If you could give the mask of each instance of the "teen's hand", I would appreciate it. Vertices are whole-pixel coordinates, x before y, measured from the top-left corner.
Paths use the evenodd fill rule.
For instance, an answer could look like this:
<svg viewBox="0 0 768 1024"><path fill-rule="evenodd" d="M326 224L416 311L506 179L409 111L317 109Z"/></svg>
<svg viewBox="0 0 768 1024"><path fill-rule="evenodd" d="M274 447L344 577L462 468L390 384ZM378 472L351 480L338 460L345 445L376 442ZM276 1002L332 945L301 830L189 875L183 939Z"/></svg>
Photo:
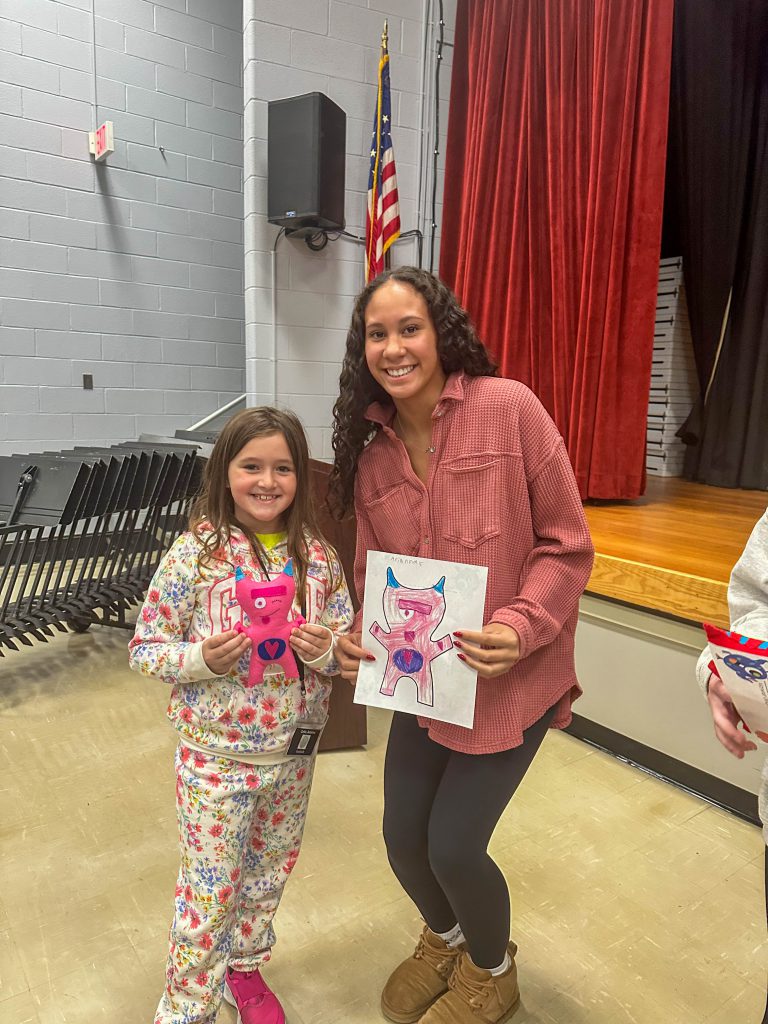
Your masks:
<svg viewBox="0 0 768 1024"><path fill-rule="evenodd" d="M354 685L356 683L360 660L375 660L375 656L361 646L363 635L359 632L354 632L336 638L336 659L341 669L340 675Z"/></svg>
<svg viewBox="0 0 768 1024"><path fill-rule="evenodd" d="M724 747L738 759L742 759L747 751L756 750L756 745L737 725L742 721L722 681L716 674L711 673L707 695L713 719L715 735Z"/></svg>
<svg viewBox="0 0 768 1024"><path fill-rule="evenodd" d="M232 630L206 638L203 642L202 649L203 658L210 671L217 676L224 675L236 664L242 656L251 646L251 641L246 633Z"/></svg>
<svg viewBox="0 0 768 1024"><path fill-rule="evenodd" d="M511 627L497 622L490 622L480 631L459 631L453 634L454 642L459 658L484 678L491 678L502 674L507 671L519 660L520 654L519 634Z"/></svg>
<svg viewBox="0 0 768 1024"><path fill-rule="evenodd" d="M291 646L304 662L312 662L328 653L333 643L333 638L327 628L314 624L306 623L292 630L290 637Z"/></svg>

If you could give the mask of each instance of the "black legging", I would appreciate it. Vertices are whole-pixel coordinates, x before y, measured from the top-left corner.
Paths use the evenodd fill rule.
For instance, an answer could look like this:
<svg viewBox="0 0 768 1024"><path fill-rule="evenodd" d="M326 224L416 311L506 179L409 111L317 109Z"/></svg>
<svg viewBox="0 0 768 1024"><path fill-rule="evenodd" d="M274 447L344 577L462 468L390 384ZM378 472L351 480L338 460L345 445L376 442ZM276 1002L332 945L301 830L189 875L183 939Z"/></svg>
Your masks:
<svg viewBox="0 0 768 1024"><path fill-rule="evenodd" d="M490 970L503 962L510 933L510 898L503 874L487 852L489 840L503 812L523 778L543 740L554 712L554 707L524 733L521 746L492 754L478 755L458 753L430 740L413 715L394 713L386 755L384 778L385 801L384 836L391 868L433 932L447 932L459 921L474 964Z"/></svg>

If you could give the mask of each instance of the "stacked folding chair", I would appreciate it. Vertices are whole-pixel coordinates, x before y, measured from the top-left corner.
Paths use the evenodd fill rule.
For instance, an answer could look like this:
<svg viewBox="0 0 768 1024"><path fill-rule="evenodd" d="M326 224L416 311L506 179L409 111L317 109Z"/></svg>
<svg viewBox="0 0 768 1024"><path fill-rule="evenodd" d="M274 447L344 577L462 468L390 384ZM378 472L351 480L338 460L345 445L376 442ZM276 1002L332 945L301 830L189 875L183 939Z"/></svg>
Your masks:
<svg viewBox="0 0 768 1024"><path fill-rule="evenodd" d="M109 447L76 447L70 450L0 457L0 657L4 648L18 649L18 644L31 645L34 639L45 641L56 630L84 631L93 623L127 626L126 612L141 598L163 553L183 526L190 501L199 486L201 463L198 444L180 441L167 443L136 441Z"/></svg>
<svg viewBox="0 0 768 1024"><path fill-rule="evenodd" d="M697 382L683 278L682 261L678 258L667 258L660 261L647 427L646 468L649 474L664 476L680 476L683 470L685 447L676 434L692 409L697 396Z"/></svg>

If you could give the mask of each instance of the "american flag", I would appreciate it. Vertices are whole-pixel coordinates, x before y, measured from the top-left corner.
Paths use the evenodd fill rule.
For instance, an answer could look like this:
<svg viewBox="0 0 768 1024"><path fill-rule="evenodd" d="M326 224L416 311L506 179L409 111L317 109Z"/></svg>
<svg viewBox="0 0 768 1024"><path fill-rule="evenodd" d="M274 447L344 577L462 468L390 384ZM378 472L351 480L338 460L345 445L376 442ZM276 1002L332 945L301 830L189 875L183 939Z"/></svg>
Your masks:
<svg viewBox="0 0 768 1024"><path fill-rule="evenodd" d="M371 144L366 225L366 282L371 281L385 269L385 253L400 234L399 204L394 155L391 137L391 109L389 59L387 44L387 30L385 24L378 70L378 89Z"/></svg>

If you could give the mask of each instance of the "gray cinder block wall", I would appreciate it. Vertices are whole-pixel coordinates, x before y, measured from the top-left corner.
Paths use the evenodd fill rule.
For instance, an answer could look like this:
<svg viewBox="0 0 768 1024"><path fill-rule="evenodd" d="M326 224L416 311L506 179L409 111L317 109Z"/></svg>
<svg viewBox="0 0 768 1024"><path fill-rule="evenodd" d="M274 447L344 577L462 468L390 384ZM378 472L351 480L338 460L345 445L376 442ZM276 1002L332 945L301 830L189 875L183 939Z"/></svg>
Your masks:
<svg viewBox="0 0 768 1024"><path fill-rule="evenodd" d="M166 433L195 421L244 390L242 60L242 0L95 0L97 121L92 108L92 0L1 0L0 21L0 453L132 438L142 431ZM108 118L115 123L116 150L105 165L94 165L87 151L87 132ZM93 376L93 391L82 390L83 373Z"/></svg>
<svg viewBox="0 0 768 1024"><path fill-rule="evenodd" d="M267 223L267 101L314 91L324 92L347 113L346 218L348 232L364 235L366 195L381 32L388 17L394 143L403 230L419 227L427 234L431 217L430 193L433 116L434 47L430 45L422 68L425 33L429 44L435 38L438 3L419 0L244 0L246 379L250 405L272 401L272 250L278 229ZM331 459L331 410L338 392L338 379L353 298L364 282L363 247L343 238L315 254L301 241L282 238L278 244L276 264L277 404L293 409L303 419L315 457ZM441 74L440 148L442 152L446 132L452 49L447 46ZM416 243L411 240L393 246L393 264L416 262ZM445 38L450 44L455 17L455 0L444 3ZM441 214L443 156L439 161L438 224Z"/></svg>

